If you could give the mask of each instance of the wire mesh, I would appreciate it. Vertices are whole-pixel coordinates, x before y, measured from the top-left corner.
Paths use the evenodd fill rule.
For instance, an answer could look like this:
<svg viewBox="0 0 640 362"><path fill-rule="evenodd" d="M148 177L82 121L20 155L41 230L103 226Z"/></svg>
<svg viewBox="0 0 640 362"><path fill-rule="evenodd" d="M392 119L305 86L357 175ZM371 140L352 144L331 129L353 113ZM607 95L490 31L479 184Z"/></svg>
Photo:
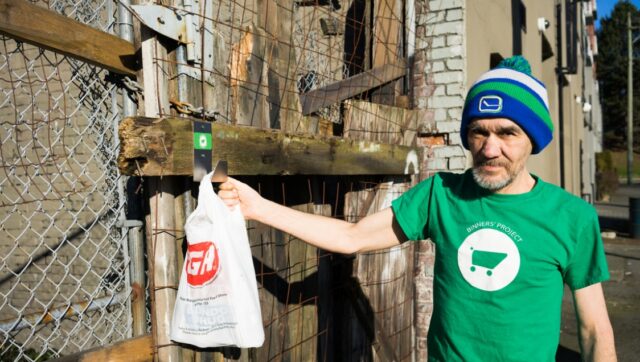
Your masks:
<svg viewBox="0 0 640 362"><path fill-rule="evenodd" d="M194 0L191 7L168 6L179 13L194 16L199 24L212 24L211 31L198 32L204 43L213 44L211 49L201 48L214 59L211 65L195 60L186 62L160 58L158 62L173 63L204 80L199 87L199 95L190 101L195 108L203 107L218 120L266 128L278 128L288 132L321 133L324 122L337 123L335 134L339 135L350 126L341 126L346 116L342 104L345 99L372 100L392 106L400 105L407 109L408 88L404 83L409 77L408 65L400 65L407 58L404 38L411 29L405 19L403 1L334 0L284 1L225 0L217 2ZM367 117L373 122L384 122L395 127L385 131L401 135L404 130L416 131L418 125L386 119L387 112L378 109L369 111ZM372 134L382 131L370 128L356 128L361 132ZM389 78L390 72L396 72L401 68L397 76Z"/></svg>
<svg viewBox="0 0 640 362"><path fill-rule="evenodd" d="M131 336L131 319L128 299L131 292L127 278L128 263L126 233L119 223L124 207L124 197L119 190L121 179L116 167L117 141L114 126L121 116L116 87L107 80L107 72L97 67L2 36L0 42L0 158L3 173L0 180L0 361L31 361L64 355L121 340ZM108 32L115 23L113 3L98 1L69 1L64 0L37 4Z"/></svg>
<svg viewBox="0 0 640 362"><path fill-rule="evenodd" d="M410 361L413 357L413 312L414 306L413 269L414 244L407 243L391 249L349 256L329 253L316 248L293 236L256 222L250 222L248 228L258 283L266 340L263 346L252 351L249 358L253 361L276 361L281 360L304 361L383 361L387 360ZM246 178L266 197L304 212L355 222L367 215L386 207L409 187L407 183L379 183L374 179L367 182L353 178L333 180L324 177L266 178Z"/></svg>
<svg viewBox="0 0 640 362"><path fill-rule="evenodd" d="M202 24L212 23L210 31L200 29L202 60L210 53L214 63L153 58L160 64L178 68L179 77L187 75L188 100L171 99L176 112L222 122L293 132L342 136L354 139L415 146L420 115L417 111L396 107L407 94L404 82L408 66L398 76L388 76L406 56L403 40L405 26L403 1L330 0L284 1L223 0L215 2L195 0L188 7L169 6L180 13L192 15ZM405 244L393 250L348 257L323 252L291 236L264 225L251 222L248 229L256 269L266 338L264 345L248 353L248 359L254 361L411 360L413 351L413 245ZM258 177L250 180L267 197L307 212L355 221L380 208L404 191L404 186L376 186L379 180L370 185L367 192L357 180L340 179L326 184L316 179ZM237 354L224 350L226 358L237 359ZM325 186L333 189L329 195L324 193ZM347 191L358 192L347 198Z"/></svg>

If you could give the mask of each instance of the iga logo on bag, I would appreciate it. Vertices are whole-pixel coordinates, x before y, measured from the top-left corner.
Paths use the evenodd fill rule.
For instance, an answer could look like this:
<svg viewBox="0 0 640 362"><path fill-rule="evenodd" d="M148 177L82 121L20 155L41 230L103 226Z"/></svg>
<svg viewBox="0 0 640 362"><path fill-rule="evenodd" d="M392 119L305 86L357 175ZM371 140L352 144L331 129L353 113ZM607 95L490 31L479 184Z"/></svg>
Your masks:
<svg viewBox="0 0 640 362"><path fill-rule="evenodd" d="M213 280L216 276L219 270L219 262L218 251L214 243L210 241L207 241L189 245L188 247L186 259L186 267L185 267L188 284L192 286L202 286Z"/></svg>

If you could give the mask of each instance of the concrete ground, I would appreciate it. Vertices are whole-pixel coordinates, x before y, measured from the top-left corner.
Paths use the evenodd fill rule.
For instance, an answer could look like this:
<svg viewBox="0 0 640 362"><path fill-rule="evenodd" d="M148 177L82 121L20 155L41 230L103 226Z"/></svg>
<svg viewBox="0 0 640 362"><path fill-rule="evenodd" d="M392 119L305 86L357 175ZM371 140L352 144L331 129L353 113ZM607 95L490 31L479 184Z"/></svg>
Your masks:
<svg viewBox="0 0 640 362"><path fill-rule="evenodd" d="M618 237L611 239L604 239L606 254L611 276L611 280L603 284L609 315L614 329L618 361L640 361L640 239L630 238L628 224L628 197L640 197L640 184L630 186L623 185L608 203L596 203L603 231L614 231ZM557 359L559 361L580 361L576 323L571 294L567 288L564 299L561 336Z"/></svg>

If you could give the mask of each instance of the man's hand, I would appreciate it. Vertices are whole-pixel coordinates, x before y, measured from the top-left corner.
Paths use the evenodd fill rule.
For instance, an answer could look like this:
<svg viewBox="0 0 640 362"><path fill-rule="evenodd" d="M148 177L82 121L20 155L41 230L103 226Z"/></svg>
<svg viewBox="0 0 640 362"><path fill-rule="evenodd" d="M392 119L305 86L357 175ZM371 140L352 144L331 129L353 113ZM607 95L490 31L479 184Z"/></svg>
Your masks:
<svg viewBox="0 0 640 362"><path fill-rule="evenodd" d="M601 284L599 283L581 289L575 290L573 294L578 323L579 334L582 357L584 361L617 361L616 355L613 332L608 315Z"/></svg>
<svg viewBox="0 0 640 362"><path fill-rule="evenodd" d="M260 204L265 201L256 191L249 186L241 182L230 177L228 177L226 182L220 184L218 195L227 206L232 209L237 206L239 206L244 216L248 220L254 220L258 218L258 215L261 209Z"/></svg>

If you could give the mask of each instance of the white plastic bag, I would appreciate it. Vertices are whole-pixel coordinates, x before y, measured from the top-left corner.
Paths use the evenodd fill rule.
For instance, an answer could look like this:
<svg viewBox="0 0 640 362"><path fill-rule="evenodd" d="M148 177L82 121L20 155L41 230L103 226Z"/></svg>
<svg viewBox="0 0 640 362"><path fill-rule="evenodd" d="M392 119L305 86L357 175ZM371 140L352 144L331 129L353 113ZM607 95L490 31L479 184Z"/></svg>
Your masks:
<svg viewBox="0 0 640 362"><path fill-rule="evenodd" d="M213 191L210 174L204 177L200 185L197 208L188 218L185 226L188 248L180 281L171 327L171 339L177 342L185 343L201 347L235 346L243 348L261 346L264 340L264 335L256 279L245 223L239 207L232 212Z"/></svg>

